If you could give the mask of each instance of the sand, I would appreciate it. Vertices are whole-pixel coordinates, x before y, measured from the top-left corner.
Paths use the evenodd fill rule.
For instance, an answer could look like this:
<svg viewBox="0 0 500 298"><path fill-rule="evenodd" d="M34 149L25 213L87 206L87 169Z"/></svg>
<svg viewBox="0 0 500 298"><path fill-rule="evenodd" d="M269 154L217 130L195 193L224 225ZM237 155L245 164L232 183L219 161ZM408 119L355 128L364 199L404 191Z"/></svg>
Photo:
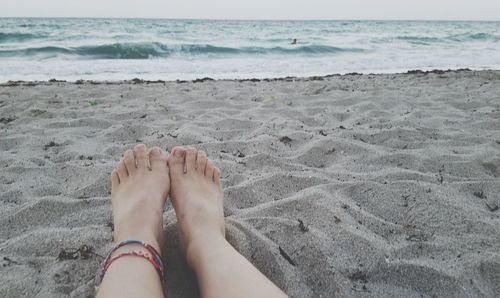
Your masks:
<svg viewBox="0 0 500 298"><path fill-rule="evenodd" d="M428 73L336 76L243 81L147 82L136 80L125 82L11 82L0 87L0 297L90 297L94 295L94 275L102 256L110 247L112 234L109 174L123 151L139 142L170 149L176 145L191 145L206 151L223 172L227 238L239 251L292 297L495 297L500 291L500 71L437 71ZM167 239L166 253L168 297L195 297L199 295L196 282L179 253L173 208L168 204L165 214Z"/></svg>

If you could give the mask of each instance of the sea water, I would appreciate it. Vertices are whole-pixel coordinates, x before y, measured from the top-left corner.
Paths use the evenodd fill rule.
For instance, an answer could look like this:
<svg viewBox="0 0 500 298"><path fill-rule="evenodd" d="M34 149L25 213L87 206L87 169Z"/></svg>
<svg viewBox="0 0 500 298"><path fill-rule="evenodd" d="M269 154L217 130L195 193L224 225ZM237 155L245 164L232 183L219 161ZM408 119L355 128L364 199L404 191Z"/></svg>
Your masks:
<svg viewBox="0 0 500 298"><path fill-rule="evenodd" d="M203 77L222 78L257 78L295 76L311 76L341 73L377 73L400 72L417 69L500 69L500 22L422 21L259 21L201 20L124 19L0 18L0 82L11 80L47 80L53 78L68 80L88 79L99 80L116 80L138 78L156 80L194 79Z"/></svg>

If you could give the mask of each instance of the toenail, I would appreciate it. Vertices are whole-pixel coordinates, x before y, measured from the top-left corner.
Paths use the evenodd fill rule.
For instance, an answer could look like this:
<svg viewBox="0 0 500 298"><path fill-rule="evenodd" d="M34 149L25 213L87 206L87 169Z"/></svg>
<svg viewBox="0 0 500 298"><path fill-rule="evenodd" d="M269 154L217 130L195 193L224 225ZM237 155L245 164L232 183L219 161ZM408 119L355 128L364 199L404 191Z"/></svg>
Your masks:
<svg viewBox="0 0 500 298"><path fill-rule="evenodd" d="M155 155L160 155L161 153L159 149L160 148L152 148L151 151L152 154Z"/></svg>
<svg viewBox="0 0 500 298"><path fill-rule="evenodd" d="M183 155L181 150L174 149L172 153L174 156L178 157L182 157Z"/></svg>

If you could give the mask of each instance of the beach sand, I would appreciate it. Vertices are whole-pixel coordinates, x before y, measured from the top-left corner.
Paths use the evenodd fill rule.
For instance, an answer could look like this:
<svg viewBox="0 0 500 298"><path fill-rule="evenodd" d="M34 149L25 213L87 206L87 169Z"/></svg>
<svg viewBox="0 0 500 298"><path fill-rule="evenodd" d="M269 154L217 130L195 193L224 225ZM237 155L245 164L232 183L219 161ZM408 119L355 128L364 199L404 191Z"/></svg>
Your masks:
<svg viewBox="0 0 500 298"><path fill-rule="evenodd" d="M112 230L109 175L123 151L140 142L169 150L176 145L190 145L205 150L223 172L227 239L267 276L293 297L493 297L500 292L500 80L499 71L438 71L427 73L372 75L355 75L242 81L146 82L139 80L117 83L95 82L11 82L0 87L0 297L90 297L94 296L94 276L101 258L111 246ZM167 204L165 214L167 239L165 253L168 297L195 297L199 295L196 282L179 253L173 208Z"/></svg>

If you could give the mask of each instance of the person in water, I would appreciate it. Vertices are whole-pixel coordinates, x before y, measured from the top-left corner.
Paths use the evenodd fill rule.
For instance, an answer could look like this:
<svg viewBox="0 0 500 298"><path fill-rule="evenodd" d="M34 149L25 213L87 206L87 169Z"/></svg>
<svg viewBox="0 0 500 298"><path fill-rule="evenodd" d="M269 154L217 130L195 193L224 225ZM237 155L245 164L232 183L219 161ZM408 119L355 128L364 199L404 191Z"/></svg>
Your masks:
<svg viewBox="0 0 500 298"><path fill-rule="evenodd" d="M296 45L297 43L297 39L293 39L291 43L291 45Z"/></svg>
<svg viewBox="0 0 500 298"><path fill-rule="evenodd" d="M158 147L148 148L141 143L132 150L127 150L111 174L111 200L113 212L115 247L104 261L99 274L101 284L97 291L97 297L163 297L169 293L164 293L164 269L160 253L164 242L163 219L163 212L166 200L170 197L177 219L180 238L180 247L190 268L194 271L202 297L287 297L284 293L240 254L226 241L223 208L223 195L220 170L216 168L205 152L189 147L175 147L169 156Z"/></svg>

